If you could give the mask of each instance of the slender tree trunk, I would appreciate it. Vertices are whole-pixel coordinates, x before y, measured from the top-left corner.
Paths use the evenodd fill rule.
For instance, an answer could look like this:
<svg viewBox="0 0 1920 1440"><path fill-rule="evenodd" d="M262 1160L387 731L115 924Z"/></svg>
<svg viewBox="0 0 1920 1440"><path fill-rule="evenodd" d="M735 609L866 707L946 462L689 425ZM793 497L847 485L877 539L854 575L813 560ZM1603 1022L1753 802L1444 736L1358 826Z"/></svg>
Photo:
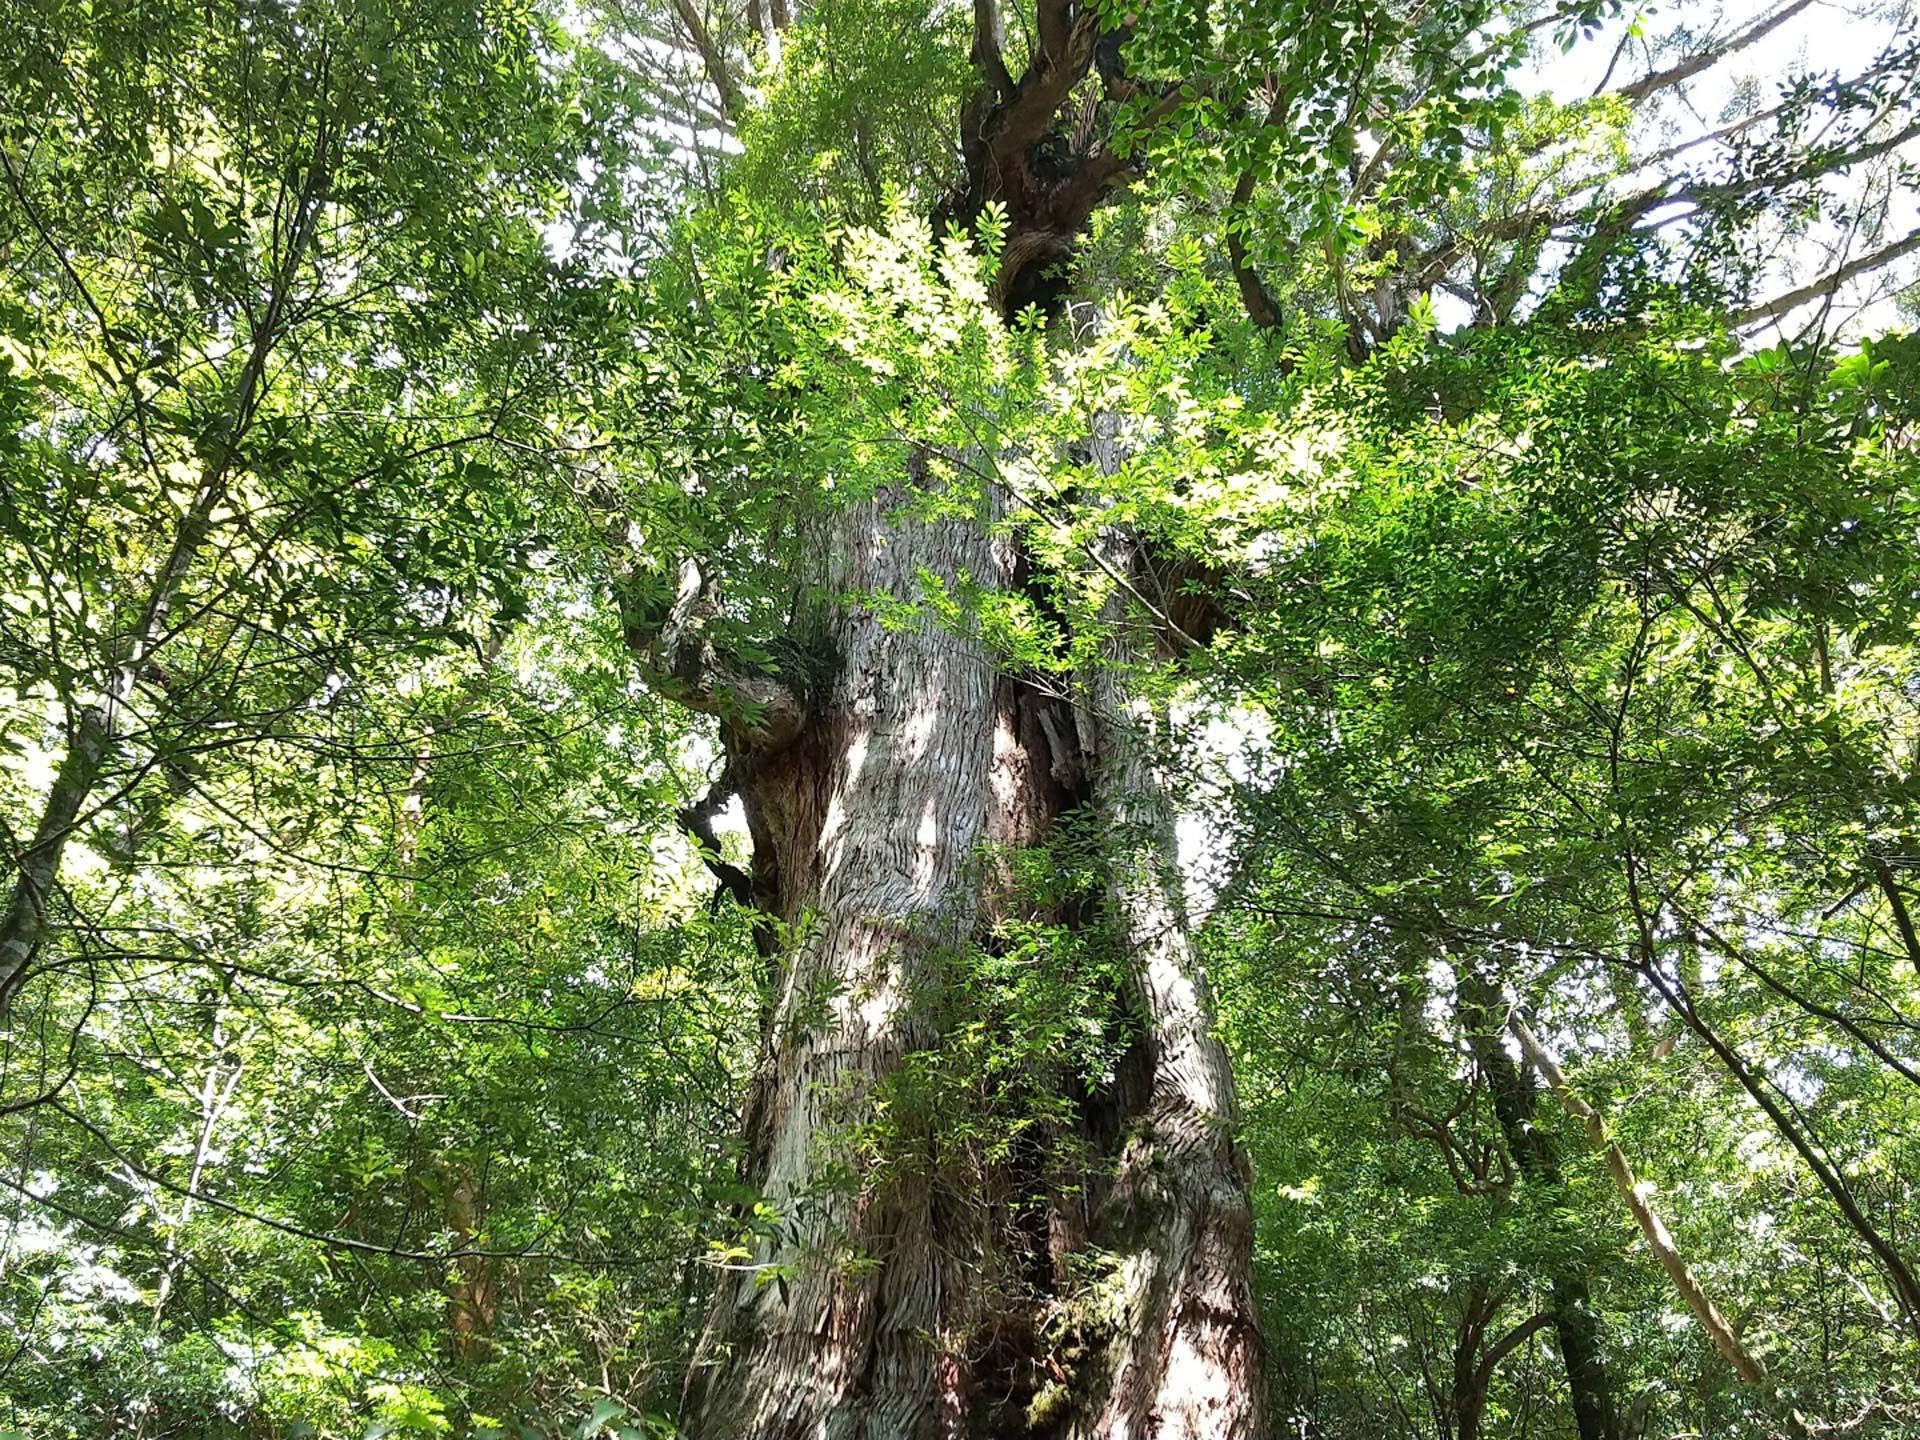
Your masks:
<svg viewBox="0 0 1920 1440"><path fill-rule="evenodd" d="M1475 1059L1488 1079L1497 1117L1523 1180L1552 1192L1561 1188L1558 1159L1549 1137L1535 1125L1538 1092L1502 1045L1505 1006L1495 984L1463 965L1455 967L1464 1029ZM1581 1440L1618 1440L1618 1422L1585 1273L1574 1263L1562 1263L1550 1276L1550 1314L1567 1376L1569 1396Z"/></svg>
<svg viewBox="0 0 1920 1440"><path fill-rule="evenodd" d="M444 1283L447 1328L452 1352L461 1359L483 1358L491 1351L496 1302L496 1278L492 1256L461 1254ZM464 1159L441 1164L443 1219L458 1248L469 1249L481 1240L487 1205L482 1184L471 1163Z"/></svg>
<svg viewBox="0 0 1920 1440"><path fill-rule="evenodd" d="M1479 1348L1493 1311L1485 1310L1478 1325L1463 1329L1455 1354L1452 1408L1456 1423L1456 1440L1478 1440L1482 1430L1485 1408L1492 1380L1501 1362L1540 1331L1553 1323L1553 1317L1547 1314L1537 1314L1515 1326L1481 1354Z"/></svg>
<svg viewBox="0 0 1920 1440"><path fill-rule="evenodd" d="M1646 1198L1625 1155L1611 1139L1601 1116L1572 1088L1554 1056L1516 1013L1508 1022L1529 1063L1538 1071L1567 1112L1582 1123L1595 1147L1603 1153L1618 1190L1641 1229L1656 1258L1698 1320L1713 1345L1746 1383L1757 1384L1765 1378L1764 1368L1747 1351L1685 1261L1663 1221Z"/></svg>
<svg viewBox="0 0 1920 1440"><path fill-rule="evenodd" d="M67 844L84 817L110 757L117 732L142 670L157 644L166 607L178 582L199 552L209 528L212 509L223 489L221 469L210 464L137 620L103 681L99 695L71 724L68 745L31 840L21 855L12 892L0 924L0 1017L4 1015L49 931L49 908Z"/></svg>
<svg viewBox="0 0 1920 1440"><path fill-rule="evenodd" d="M779 993L747 1118L745 1171L776 1215L749 1260L726 1270L687 1384L683 1421L696 1440L782 1440L793 1435L903 1440L988 1433L1098 1440L1248 1440L1262 1434L1246 1164L1235 1144L1232 1082L1184 930L1173 869L1172 812L1146 746L1161 721L1127 696L1118 667L1086 677L1078 709L1000 674L977 636L927 620L902 626L856 605L827 615L820 648L837 658L794 735L732 721L723 726L755 843L754 896L802 936L781 960ZM1130 1054L1090 1100L1063 1075L1038 1077L1078 1108L1085 1169L1064 1176L1051 1156L1018 1175L983 1173L898 1088L941 1041L936 1003L954 957L1006 902L982 847L1037 844L1066 810L1090 802L1117 846L1108 889L1088 905L1088 922L1104 918L1130 961L1133 993L1115 997L1114 1024L1137 1027ZM1012 583L1016 558L983 516L926 521L903 508L916 483L831 515L825 591L919 600L921 574ZM1040 1221L980 1196L1047 1195ZM1116 622L1116 652L1139 643Z"/></svg>
<svg viewBox="0 0 1920 1440"><path fill-rule="evenodd" d="M179 519L167 553L127 631L116 638L98 680L98 696L71 721L67 748L31 840L21 854L11 895L0 919L0 1019L25 980L49 930L49 908L67 844L85 817L112 753L115 737L142 672L167 638L166 622L180 585L206 546L240 446L252 423L266 382L268 359L286 326L294 281L311 245L329 180L332 136L324 110L316 126L311 160L286 221L286 243L268 283L258 327L254 330L216 426L210 432L193 499ZM20 182L9 160L5 170L17 188Z"/></svg>
<svg viewBox="0 0 1920 1440"><path fill-rule="evenodd" d="M1920 1329L1920 1281L1896 1245L1869 1219L1842 1173L1824 1159L1812 1138L1793 1120L1771 1092L1765 1079L1708 1023L1694 1004L1692 988L1682 981L1667 977L1657 965L1643 961L1642 972L1685 1024L1709 1047L1797 1153L1837 1205L1849 1226L1880 1261L1897 1297L1905 1322L1910 1328Z"/></svg>
<svg viewBox="0 0 1920 1440"><path fill-rule="evenodd" d="M196 1199L213 1147L214 1136L245 1071L245 1058L237 1052L248 1037L244 1034L234 1046L236 1056L231 1070L221 1073L229 1043L222 1003L215 1001L208 1043L209 1057L197 1096L199 1123L186 1182L166 1244L149 1323L158 1329L183 1262L184 1233L196 1210Z"/></svg>

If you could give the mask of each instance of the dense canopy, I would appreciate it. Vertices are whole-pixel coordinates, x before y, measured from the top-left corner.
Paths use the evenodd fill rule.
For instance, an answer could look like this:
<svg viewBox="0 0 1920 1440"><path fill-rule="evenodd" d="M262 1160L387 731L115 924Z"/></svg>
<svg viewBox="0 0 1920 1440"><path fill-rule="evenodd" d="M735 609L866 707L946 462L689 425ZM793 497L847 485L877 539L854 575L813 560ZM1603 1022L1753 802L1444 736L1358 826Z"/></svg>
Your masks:
<svg viewBox="0 0 1920 1440"><path fill-rule="evenodd" d="M1910 0L1185 0L1132 7L1115 0L0 0L0 1436L705 1440L1658 1440L1920 1434L1920 336L1920 14Z"/></svg>

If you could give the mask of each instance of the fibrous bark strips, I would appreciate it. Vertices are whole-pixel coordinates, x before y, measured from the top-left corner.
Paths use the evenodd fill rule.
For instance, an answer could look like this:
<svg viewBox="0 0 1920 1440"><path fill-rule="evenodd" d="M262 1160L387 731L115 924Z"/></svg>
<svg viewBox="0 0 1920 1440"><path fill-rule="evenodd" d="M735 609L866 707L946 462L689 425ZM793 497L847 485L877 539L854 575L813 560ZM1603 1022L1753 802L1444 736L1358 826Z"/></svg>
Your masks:
<svg viewBox="0 0 1920 1440"><path fill-rule="evenodd" d="M1020 1435L1250 1437L1262 1433L1260 1355L1250 1280L1251 1214L1228 1065L1185 932L1174 865L1172 809L1142 743L1164 720L1129 696L1125 675L1156 643L1121 586L1110 601L1108 664L1079 678L1071 702L1008 675L977 633L924 616L903 625L859 604L828 605L803 629L823 664L803 683L740 669L701 633L702 580L690 566L668 614L630 617L629 639L663 692L717 715L754 846L751 897L794 938L774 960L765 1043L748 1108L742 1177L764 1198L753 1254L726 1270L688 1384L684 1415L697 1437ZM1050 909L1049 922L1098 926L1126 959L1108 1024L1127 1040L1123 1060L1098 1084L1060 1068L1031 1078L1073 1117L1052 1140L984 1165L895 1098L913 1059L940 1045L938 994L958 951L983 940L1012 896L987 854L1046 842L1073 811L1091 815L1114 847L1107 889ZM1091 78L1103 35L1090 11L1049 0L1039 6L1034 57L1018 79L1007 73L994 6L977 6L975 60L982 86L961 121L967 179L943 203L943 222L970 227L992 203L1006 215L995 299L1005 313L1058 302L1059 269L1095 207L1130 179L1126 162L1100 142L1066 134L1061 116L1081 85L1125 86L1115 64ZM1025 560L992 524L1002 499L989 484L971 518L927 518L912 502L930 483L920 457L908 455L897 487L828 510L816 579L821 593L917 604L926 575L946 585L1017 586ZM1124 577L1137 561L1126 535L1111 534L1105 562Z"/></svg>

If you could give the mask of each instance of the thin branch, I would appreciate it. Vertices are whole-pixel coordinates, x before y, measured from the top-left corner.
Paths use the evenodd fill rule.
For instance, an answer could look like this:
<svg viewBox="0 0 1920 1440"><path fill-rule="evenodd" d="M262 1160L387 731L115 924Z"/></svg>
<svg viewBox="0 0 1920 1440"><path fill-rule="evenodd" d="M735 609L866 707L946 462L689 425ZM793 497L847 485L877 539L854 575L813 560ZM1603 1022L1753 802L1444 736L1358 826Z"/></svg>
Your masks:
<svg viewBox="0 0 1920 1440"><path fill-rule="evenodd" d="M1920 976L1920 936L1916 935L1915 928L1903 896L1886 858L1877 855L1870 858L1870 863L1877 881L1888 901L1896 927L1916 974Z"/></svg>
<svg viewBox="0 0 1920 1440"><path fill-rule="evenodd" d="M415 1250L319 1231L269 1216L170 1180L138 1164L93 1123L68 1106L55 1100L49 1106L85 1132L131 1175L181 1197L262 1226L336 1250L439 1265L467 1257L512 1260L538 1259L586 1265L657 1263L659 1256L594 1257L587 1260L561 1252L534 1249L508 1250L461 1246L440 1250ZM40 1203L41 1198L20 1187L14 1187L28 1199Z"/></svg>

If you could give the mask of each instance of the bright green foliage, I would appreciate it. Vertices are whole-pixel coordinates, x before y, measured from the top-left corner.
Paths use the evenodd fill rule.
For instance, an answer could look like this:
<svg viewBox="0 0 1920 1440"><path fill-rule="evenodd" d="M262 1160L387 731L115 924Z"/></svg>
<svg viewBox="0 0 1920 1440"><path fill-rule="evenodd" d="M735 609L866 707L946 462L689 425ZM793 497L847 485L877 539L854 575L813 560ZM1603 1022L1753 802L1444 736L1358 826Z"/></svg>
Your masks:
<svg viewBox="0 0 1920 1440"><path fill-rule="evenodd" d="M1062 270L1058 307L999 313L1008 209L946 224L980 80L964 9L869 0L806 9L769 56L742 16L711 17L741 93L725 146L688 135L719 121L656 77L666 10L406 3L11 4L0 100L0 815L11 876L97 707L127 678L0 1045L0 1423L44 1436L667 1435L714 1275L783 1218L738 1179L736 1150L778 958L710 873L747 862L738 834L701 857L681 832L713 769L714 725L649 692L646 646L695 560L714 602L704 633L748 666L809 682L816 617L850 602L814 583L825 515L924 466L910 505L988 527L1027 562L1018 588L933 581L888 616L978 630L1009 674L1064 695L1111 654L1106 601L1123 592L1160 644L1128 682L1181 722L1160 763L1208 848L1190 896L1241 1087L1277 1423L1328 1440L1458 1432L1455 1349L1482 1324L1481 1357L1576 1269L1589 1286L1616 1401L1634 1435L1903 1434L1920 1412L1897 1268L1920 1264L1920 946L1904 916L1920 827L1920 345L1909 335L1755 341L1765 247L1871 207L1843 184L1912 107L1910 35L1845 83L1791 77L1721 170L1647 170L1647 96L1528 94L1520 57L1617 21L1616 6L1122 5L1127 92L1082 80L1071 142L1101 134L1130 165ZM859 1138L867 1175L941 1186L1022 1151L1069 1154L1071 1099L1109 1084L1144 1022L1112 1011L1129 963L1093 897L1119 841L1075 813L1044 845L978 857L997 909L921 1003L942 1044L910 1056ZM1740 1386L1655 1264L1583 1130L1536 1092L1556 1174L1529 1173L1495 1103L1476 982L1550 1038L1769 1380ZM1482 1435L1573 1435L1553 1331L1536 1326L1490 1367ZM1040 39L1009 4L1004 64L1020 75ZM1123 576L1098 559L1117 528L1144 556ZM1064 1386L1033 1400L1036 1427L1069 1404Z"/></svg>
<svg viewBox="0 0 1920 1440"><path fill-rule="evenodd" d="M572 201L586 110L617 127L626 102L592 90L593 57L575 68L552 17L512 6L92 7L13 7L0 137L8 189L0 213L0 338L5 798L13 845L24 843L68 737L144 624L154 631L52 904L61 939L16 997L6 1064L11 1191L30 1201L5 1263L11 1421L37 1434L241 1433L260 1423L431 1435L471 1420L442 1349L452 1248L526 1257L493 1302L519 1314L520 1348L462 1357L504 1409L576 1406L579 1367L620 1373L639 1407L681 1342L686 1304L674 1290L727 1165L728 1098L751 993L730 915L660 927L685 901L679 860L657 856L652 832L679 801L678 730L632 700L623 663L556 538L576 523L550 465L558 356L589 342L608 307L556 267L542 229ZM476 1218L455 1234L445 1193L467 1176L481 1189ZM597 142L610 164L627 164L617 135Z"/></svg>
<svg viewBox="0 0 1920 1440"><path fill-rule="evenodd" d="M1324 1251L1324 1210L1382 1206L1377 1224L1413 1213L1470 1217L1465 1234L1408 1250L1437 1260L1418 1323L1441 1331L1411 1345L1443 1352L1463 1288L1497 1274L1522 1319L1570 1234L1526 1183L1460 1188L1435 1159L1434 1115L1459 1161L1500 1140L1477 1083L1462 1091L1453 970L1485 964L1582 1052L1582 1084L1613 1120L1674 1226L1773 1373L1783 1405L1859 1409L1879 1403L1888 1345L1909 1354L1912 1336L1894 1331L1863 1349L1859 1330L1898 1308L1887 1280L1793 1151L1707 1052L1708 1032L1724 1041L1850 1189L1880 1216L1910 1212L1915 1139L1910 1018L1920 974L1896 932L1873 866L1912 833L1912 458L1899 437L1912 422L1911 342L1883 342L1837 360L1767 351L1738 360L1699 340L1623 336L1601 352L1535 331L1516 358L1505 340L1436 349L1408 389L1462 386L1471 411L1432 417L1396 399L1398 376L1356 413L1312 548L1270 575L1277 625L1248 626L1241 672L1267 674L1245 826L1257 862L1218 931L1254 1092L1271 1091L1278 1136L1277 1243L1284 1292L1347 1263ZM1743 1423L1703 1344L1645 1262L1590 1156L1557 1198L1582 1218L1609 1323L1630 1337L1655 1409L1710 1434ZM1406 1276L1365 1280L1374 1318L1329 1312L1281 1331L1295 1366L1362 1365L1405 1330ZM1400 1130L1399 1140L1332 1130L1357 1102ZM1324 1017L1274 1051L1265 1043L1299 1008ZM1571 1157L1584 1151L1580 1132L1544 1115ZM1488 1254L1484 1226L1519 1227ZM1673 1001L1695 1008L1706 1029L1686 1026Z"/></svg>

